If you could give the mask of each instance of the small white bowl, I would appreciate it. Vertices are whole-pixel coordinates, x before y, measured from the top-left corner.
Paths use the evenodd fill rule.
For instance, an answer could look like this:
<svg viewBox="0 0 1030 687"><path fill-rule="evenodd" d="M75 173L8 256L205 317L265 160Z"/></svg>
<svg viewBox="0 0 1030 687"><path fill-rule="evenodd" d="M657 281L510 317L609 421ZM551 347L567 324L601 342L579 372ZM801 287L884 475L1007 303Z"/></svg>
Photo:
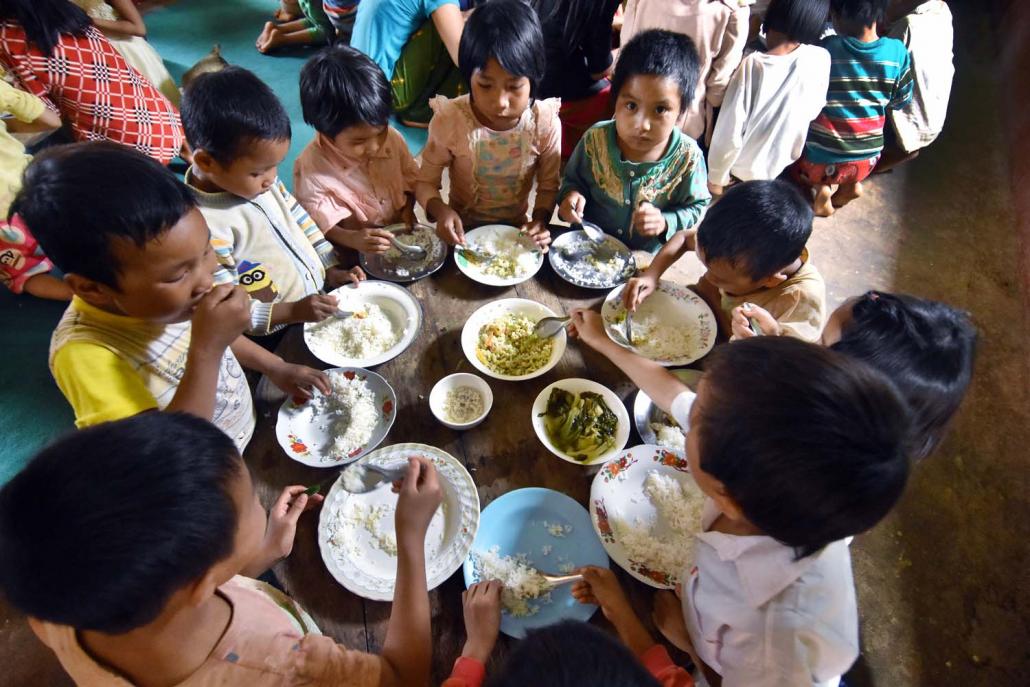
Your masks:
<svg viewBox="0 0 1030 687"><path fill-rule="evenodd" d="M456 373L447 376L438 381L433 387L429 396L430 409L435 418L448 428L459 430L465 430L475 427L483 421L491 410L493 401L493 393L488 383L479 376L468 373ZM446 418L444 407L448 393L452 390L463 386L467 386L479 391L483 398L484 404L484 410L480 416L467 423L455 423Z"/></svg>

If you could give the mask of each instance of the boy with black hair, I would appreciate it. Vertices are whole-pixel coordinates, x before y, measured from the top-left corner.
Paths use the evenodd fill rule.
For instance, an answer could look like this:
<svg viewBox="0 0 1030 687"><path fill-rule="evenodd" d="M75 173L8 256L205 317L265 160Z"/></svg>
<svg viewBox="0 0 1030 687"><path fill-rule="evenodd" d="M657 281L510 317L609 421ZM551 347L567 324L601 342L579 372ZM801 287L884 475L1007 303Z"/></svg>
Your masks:
<svg viewBox="0 0 1030 687"><path fill-rule="evenodd" d="M400 222L414 224L414 188L418 167L403 138L389 123L392 110L390 85L382 71L369 57L349 46L338 44L319 52L304 65L300 75L301 103L305 121L318 132L294 163L294 187L297 198L333 244L367 253L383 253L390 249L390 234L381 227Z"/></svg>
<svg viewBox="0 0 1030 687"><path fill-rule="evenodd" d="M262 337L295 322L318 322L332 315L337 309L336 299L320 292L364 277L359 268L348 271L340 268L333 247L279 178L277 168L290 148L291 130L288 116L272 90L252 73L237 66L199 76L184 92L182 107L183 126L194 160L185 177L211 230L211 243L223 268L216 273L215 283L242 283L252 299L250 334Z"/></svg>
<svg viewBox="0 0 1030 687"><path fill-rule="evenodd" d="M633 310L657 289L661 275L687 251L693 250L707 269L698 284L698 291L712 305L723 332L729 334L731 313L746 302L758 305L771 313L777 324L776 330L761 332L767 335L786 335L813 342L819 340L825 317L825 284L817 269L810 262L805 247L812 230L813 212L797 189L784 181L750 181L731 186L720 201L711 207L698 229L679 232L665 245L641 276L632 278L625 287L623 301L628 310Z"/></svg>
<svg viewBox="0 0 1030 687"><path fill-rule="evenodd" d="M847 538L870 529L890 511L902 493L909 473L910 411L891 381L868 365L825 348L787 338L759 337L724 345L710 355L696 397L670 372L609 340L597 312L578 310L572 312L574 334L613 362L660 407L686 428L686 453L692 475L706 498L692 567L682 575L682 603L670 591L656 595L655 621L668 638L690 653L710 683L724 687L834 686L858 656L858 613Z"/></svg>
<svg viewBox="0 0 1030 687"><path fill-rule="evenodd" d="M559 217L573 224L587 219L635 249L657 252L676 232L694 227L710 201L704 157L696 142L679 129L681 117L693 99L699 71L697 50L689 37L667 31L649 30L636 35L620 52L612 80L615 119L597 124L586 132L569 159L559 197Z"/></svg>
<svg viewBox="0 0 1030 687"><path fill-rule="evenodd" d="M804 153L791 169L796 181L814 192L813 208L818 216L827 217L863 193L861 182L872 172L884 147L884 128L887 111L903 108L912 99L913 81L909 52L900 40L879 36L876 25L883 20L888 0L831 0L831 16L837 33L823 40L822 45L831 55L830 83L826 106L810 127Z"/></svg>
<svg viewBox="0 0 1030 687"><path fill-rule="evenodd" d="M232 442L210 423L186 414L149 413L70 434L44 450L0 491L0 589L15 608L29 616L30 625L78 685L215 685L248 687L299 686L407 687L427 683L431 656L430 617L424 558L424 535L443 494L431 461L413 457L398 492L396 518L398 561L393 608L381 656L348 649L322 636L314 622L294 600L252 577L291 552L299 517L322 499L305 495L303 486L286 486L269 514L263 508L248 470Z"/></svg>
<svg viewBox="0 0 1030 687"><path fill-rule="evenodd" d="M312 386L329 393L326 375L308 367L289 364L240 335L249 323L249 304L244 290L228 285L214 286L212 276L216 265L209 241L209 230L190 190L157 162L128 147L104 141L55 147L38 154L25 173L24 185L13 204L75 295L51 338L50 367L57 383L74 410L78 428L154 410L185 411L213 422L243 449L254 431L255 417L250 391L240 365L258 371L283 390L296 397L308 397Z"/></svg>

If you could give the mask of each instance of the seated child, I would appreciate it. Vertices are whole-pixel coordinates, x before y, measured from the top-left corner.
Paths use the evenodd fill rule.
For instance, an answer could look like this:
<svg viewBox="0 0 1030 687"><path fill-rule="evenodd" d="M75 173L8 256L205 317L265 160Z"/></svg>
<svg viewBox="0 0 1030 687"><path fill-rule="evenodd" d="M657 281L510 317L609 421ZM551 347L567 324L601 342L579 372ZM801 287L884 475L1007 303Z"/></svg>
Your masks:
<svg viewBox="0 0 1030 687"><path fill-rule="evenodd" d="M291 552L300 514L322 500L304 495L304 486L286 486L270 513L260 503L253 479L231 440L209 423L186 414L149 413L73 433L45 449L0 491L0 588L11 605L28 616L31 628L78 685L161 685L406 687L428 683L431 652L430 617L423 547L427 526L443 495L435 469L429 460L412 457L397 500L398 567L393 606L381 656L349 649L322 635L310 616L292 598L252 577Z"/></svg>
<svg viewBox="0 0 1030 687"><path fill-rule="evenodd" d="M270 88L252 73L236 66L199 76L184 93L182 112L184 127L194 160L186 175L186 183L195 191L199 207L211 230L211 243L223 268L215 276L216 283L242 283L253 300L251 325L247 332L261 337L291 323L322 321L337 309L335 297L321 295L321 291L361 277L360 270L349 272L337 267L336 253L311 218L278 177L277 168L288 152L291 136L290 119Z"/></svg>
<svg viewBox="0 0 1030 687"><path fill-rule="evenodd" d="M872 528L890 511L902 493L910 470L907 450L912 426L907 406L889 379L864 363L814 344L778 337L757 337L719 347L709 356L696 397L670 372L609 340L597 312L573 311L574 333L613 362L660 407L687 428L686 451L692 475L706 498L692 566L681 576L682 606L670 591L657 594L655 621L668 638L689 652L710 683L730 687L835 685L859 655L858 612L847 538Z"/></svg>
<svg viewBox="0 0 1030 687"><path fill-rule="evenodd" d="M330 39L330 43L336 42L348 46L353 31L359 0L323 0L322 4L323 10L333 28L333 34Z"/></svg>
<svg viewBox="0 0 1030 687"><path fill-rule="evenodd" d="M451 99L435 98L430 102L435 113L431 121L416 189L417 200L435 221L439 237L450 245L464 244L464 229L487 224L516 225L544 250L550 242L549 224L560 179L560 124L558 99L536 100L535 95L544 74L544 45L539 21L533 8L519 0L493 0L477 8L466 23L459 46L459 68L471 87L470 94ZM440 198L441 180L444 168L450 172L449 205ZM535 178L536 196L531 218L527 220L528 201Z"/></svg>
<svg viewBox="0 0 1030 687"><path fill-rule="evenodd" d="M75 295L52 336L49 365L59 387L72 406L79 428L154 410L188 412L213 422L243 449L254 431L255 417L250 391L240 365L263 373L271 382L295 397L309 397L312 385L329 394L326 375L308 367L289 364L240 335L250 322L247 293L230 285L214 286L212 276L216 266L207 225L190 190L157 162L128 147L107 141L54 147L39 153L26 170L24 186L13 204Z"/></svg>
<svg viewBox="0 0 1030 687"><path fill-rule="evenodd" d="M21 185L23 171L32 157L26 154L24 145L9 132L7 120L0 119L0 282L16 294L27 293L38 297L59 300L70 300L72 295L68 286L60 279L50 274L53 267L24 223L18 215L8 218L10 206ZM0 78L0 111L10 113L13 126L20 132L55 130L61 126L60 118L38 98L14 87Z"/></svg>
<svg viewBox="0 0 1030 687"><path fill-rule="evenodd" d="M765 50L747 54L728 84L715 127L708 156L709 188L716 196L733 180L774 179L801 156L810 124L824 108L829 81L830 54L818 45L828 14L829 0L772 0L763 24L766 32Z"/></svg>
<svg viewBox="0 0 1030 687"><path fill-rule="evenodd" d="M560 194L560 218L573 223L589 220L635 249L655 252L677 232L695 226L710 201L704 157L696 142L681 132L677 125L693 95L698 76L698 56L689 37L665 31L653 30L640 33L621 50L612 79L615 119L592 126L582 138L568 161Z"/></svg>
<svg viewBox="0 0 1030 687"><path fill-rule="evenodd" d="M655 643L633 612L612 573L608 569L586 568L581 570L585 578L573 592L581 602L600 605L622 639L623 645L604 632L583 622L565 621L530 632L517 646L499 671L486 682L489 687L578 687L585 684L594 687L692 687L694 683L685 670L674 665L664 647ZM501 582L494 580L475 584L462 594L467 640L450 676L441 687L478 687L483 684L486 663L498 636L501 617Z"/></svg>
<svg viewBox="0 0 1030 687"><path fill-rule="evenodd" d="M316 135L296 160L294 167L294 187L297 198L333 244L367 253L384 253L390 248L389 233L378 227L401 222L411 225L414 221L414 188L418 167L402 135L390 126L391 102L390 86L381 69L367 56L346 45L334 45L316 54L302 69L300 79L301 103L305 121L316 129Z"/></svg>
<svg viewBox="0 0 1030 687"><path fill-rule="evenodd" d="M831 55L830 85L825 108L810 127L804 153L791 169L796 182L814 190L814 208L817 216L828 217L838 208L861 196L863 192L861 183L872 171L884 146L884 126L887 111L903 108L912 98L913 81L908 50L901 41L877 35L877 23L882 20L888 0L831 0L831 14L837 35L828 36L821 44Z"/></svg>
<svg viewBox="0 0 1030 687"><path fill-rule="evenodd" d="M632 311L656 289L663 273L688 250L694 250L707 271L698 284L698 291L713 307L723 333L731 333L730 313L746 302L758 305L768 310L776 321L776 328L761 332L768 335L785 335L818 342L825 318L825 282L809 259L805 247L812 230L812 211L795 187L785 181L749 181L732 186L709 211L698 229L678 233L666 244L641 276L630 279L624 291L624 305Z"/></svg>
<svg viewBox="0 0 1030 687"><path fill-rule="evenodd" d="M280 23L266 22L255 43L258 50L263 53L268 53L280 48L313 45L324 45L328 42L332 42L335 30L324 9L321 0L299 0L298 4L302 14L300 18Z"/></svg>

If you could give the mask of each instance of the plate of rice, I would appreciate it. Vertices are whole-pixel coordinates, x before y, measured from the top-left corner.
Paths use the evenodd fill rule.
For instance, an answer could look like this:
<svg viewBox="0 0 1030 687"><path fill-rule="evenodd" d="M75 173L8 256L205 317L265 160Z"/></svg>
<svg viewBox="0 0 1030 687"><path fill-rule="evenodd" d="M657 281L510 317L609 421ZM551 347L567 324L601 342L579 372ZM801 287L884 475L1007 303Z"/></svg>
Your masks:
<svg viewBox="0 0 1030 687"><path fill-rule="evenodd" d="M394 520L398 496L387 486L365 494L352 494L344 490L338 479L329 490L321 509L317 536L323 561L334 578L349 591L367 599L389 601L393 599L398 553ZM477 488L471 476L460 462L442 449L418 443L403 443L381 448L362 458L360 462L386 467L394 467L405 464L410 456L426 456L437 468L444 494L443 501L431 520L425 539L425 554L428 589L434 589L445 581L460 567L470 551L479 527L480 507Z"/></svg>
<svg viewBox="0 0 1030 687"><path fill-rule="evenodd" d="M333 391L327 396L315 390L311 399L300 403L288 398L280 407L276 425L276 437L287 455L294 460L309 466L326 468L337 467L354 461L371 451L383 441L396 419L396 394L383 377L371 371L350 367L326 369Z"/></svg>
<svg viewBox="0 0 1030 687"><path fill-rule="evenodd" d="M635 426L643 443L654 445L674 451L685 456L685 433L689 427L682 427L669 415L654 405L651 398L642 390L638 390L634 402L633 409ZM686 369L679 369L671 371L695 393L696 393L702 374L700 370Z"/></svg>
<svg viewBox="0 0 1030 687"><path fill-rule="evenodd" d="M694 560L695 537L701 530L701 516L705 497L692 477L686 460L678 454L653 445L640 445L625 451L602 467L593 480L590 495L590 514L593 526L610 558L639 581L659 589L673 589Z"/></svg>
<svg viewBox="0 0 1030 687"><path fill-rule="evenodd" d="M304 340L312 354L327 364L340 367L372 367L386 362L401 354L416 338L421 327L422 313L419 302L404 288L388 281L361 281L356 287L351 285L340 287L330 293L338 299L339 310L355 313L347 318L330 317L318 323L305 323L304 328Z"/></svg>
<svg viewBox="0 0 1030 687"><path fill-rule="evenodd" d="M384 227L384 230L393 233L399 242L423 248L427 252L423 258L413 259L403 254L394 246L382 254L370 254L360 253L359 258L360 264L365 271L376 278L401 283L412 282L432 274L441 268L446 261L448 250L447 246L437 235L433 227L423 224L416 224L411 227L404 224L395 224Z"/></svg>
<svg viewBox="0 0 1030 687"><path fill-rule="evenodd" d="M587 621L598 608L593 605L580 604L571 597L571 585L567 584L552 588L541 575L568 575L576 568L590 565L608 568L608 557L591 524L590 517L585 508L567 495L545 488L525 488L509 492L491 502L482 512L481 525L462 568L466 587L483 580L497 579L503 582L501 632L520 640L531 630L565 620Z"/></svg>
<svg viewBox="0 0 1030 687"><path fill-rule="evenodd" d="M666 280L660 280L657 289L638 306L632 317L633 342L629 348L640 355L667 367L687 365L707 355L715 344L718 329L715 315L706 302L689 288ZM623 285L611 291L604 301L601 312L606 332L613 341L626 347L625 330L626 311L622 301Z"/></svg>
<svg viewBox="0 0 1030 687"><path fill-rule="evenodd" d="M543 265L544 257L532 239L521 233L517 227L506 225L486 225L471 230L465 233L466 246L475 251L490 256L489 259L482 260L457 247L454 252L455 261L460 271L474 281L490 286L509 286L521 283L533 277Z"/></svg>
<svg viewBox="0 0 1030 687"><path fill-rule="evenodd" d="M461 345L466 358L480 372L497 379L512 381L531 379L542 375L557 365L565 351L568 336L564 330L549 338L537 338L532 331L541 318L557 316L555 312L542 304L527 299L509 298L487 303L475 311L466 322L461 332Z"/></svg>
<svg viewBox="0 0 1030 687"><path fill-rule="evenodd" d="M550 248L548 255L549 261L556 274L564 280L576 286L593 289L609 289L625 282L636 273L636 264L632 251L622 242L614 236L607 235L604 244L597 246L586 235L584 231L568 231L556 238Z"/></svg>

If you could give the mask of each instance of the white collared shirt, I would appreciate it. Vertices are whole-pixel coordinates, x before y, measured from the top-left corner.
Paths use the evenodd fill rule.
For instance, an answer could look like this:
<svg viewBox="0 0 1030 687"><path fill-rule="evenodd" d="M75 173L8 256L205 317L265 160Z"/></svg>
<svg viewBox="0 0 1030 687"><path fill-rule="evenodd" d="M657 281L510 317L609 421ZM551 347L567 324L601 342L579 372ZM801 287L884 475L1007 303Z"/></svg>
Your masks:
<svg viewBox="0 0 1030 687"><path fill-rule="evenodd" d="M795 550L767 536L736 536L708 530L720 513L711 499L706 499L702 520L702 531L697 537L694 565L683 578L683 610L690 637L700 659L721 675L723 687L834 687L859 654L857 605L849 551L845 541L834 542L815 554L795 561Z"/></svg>

